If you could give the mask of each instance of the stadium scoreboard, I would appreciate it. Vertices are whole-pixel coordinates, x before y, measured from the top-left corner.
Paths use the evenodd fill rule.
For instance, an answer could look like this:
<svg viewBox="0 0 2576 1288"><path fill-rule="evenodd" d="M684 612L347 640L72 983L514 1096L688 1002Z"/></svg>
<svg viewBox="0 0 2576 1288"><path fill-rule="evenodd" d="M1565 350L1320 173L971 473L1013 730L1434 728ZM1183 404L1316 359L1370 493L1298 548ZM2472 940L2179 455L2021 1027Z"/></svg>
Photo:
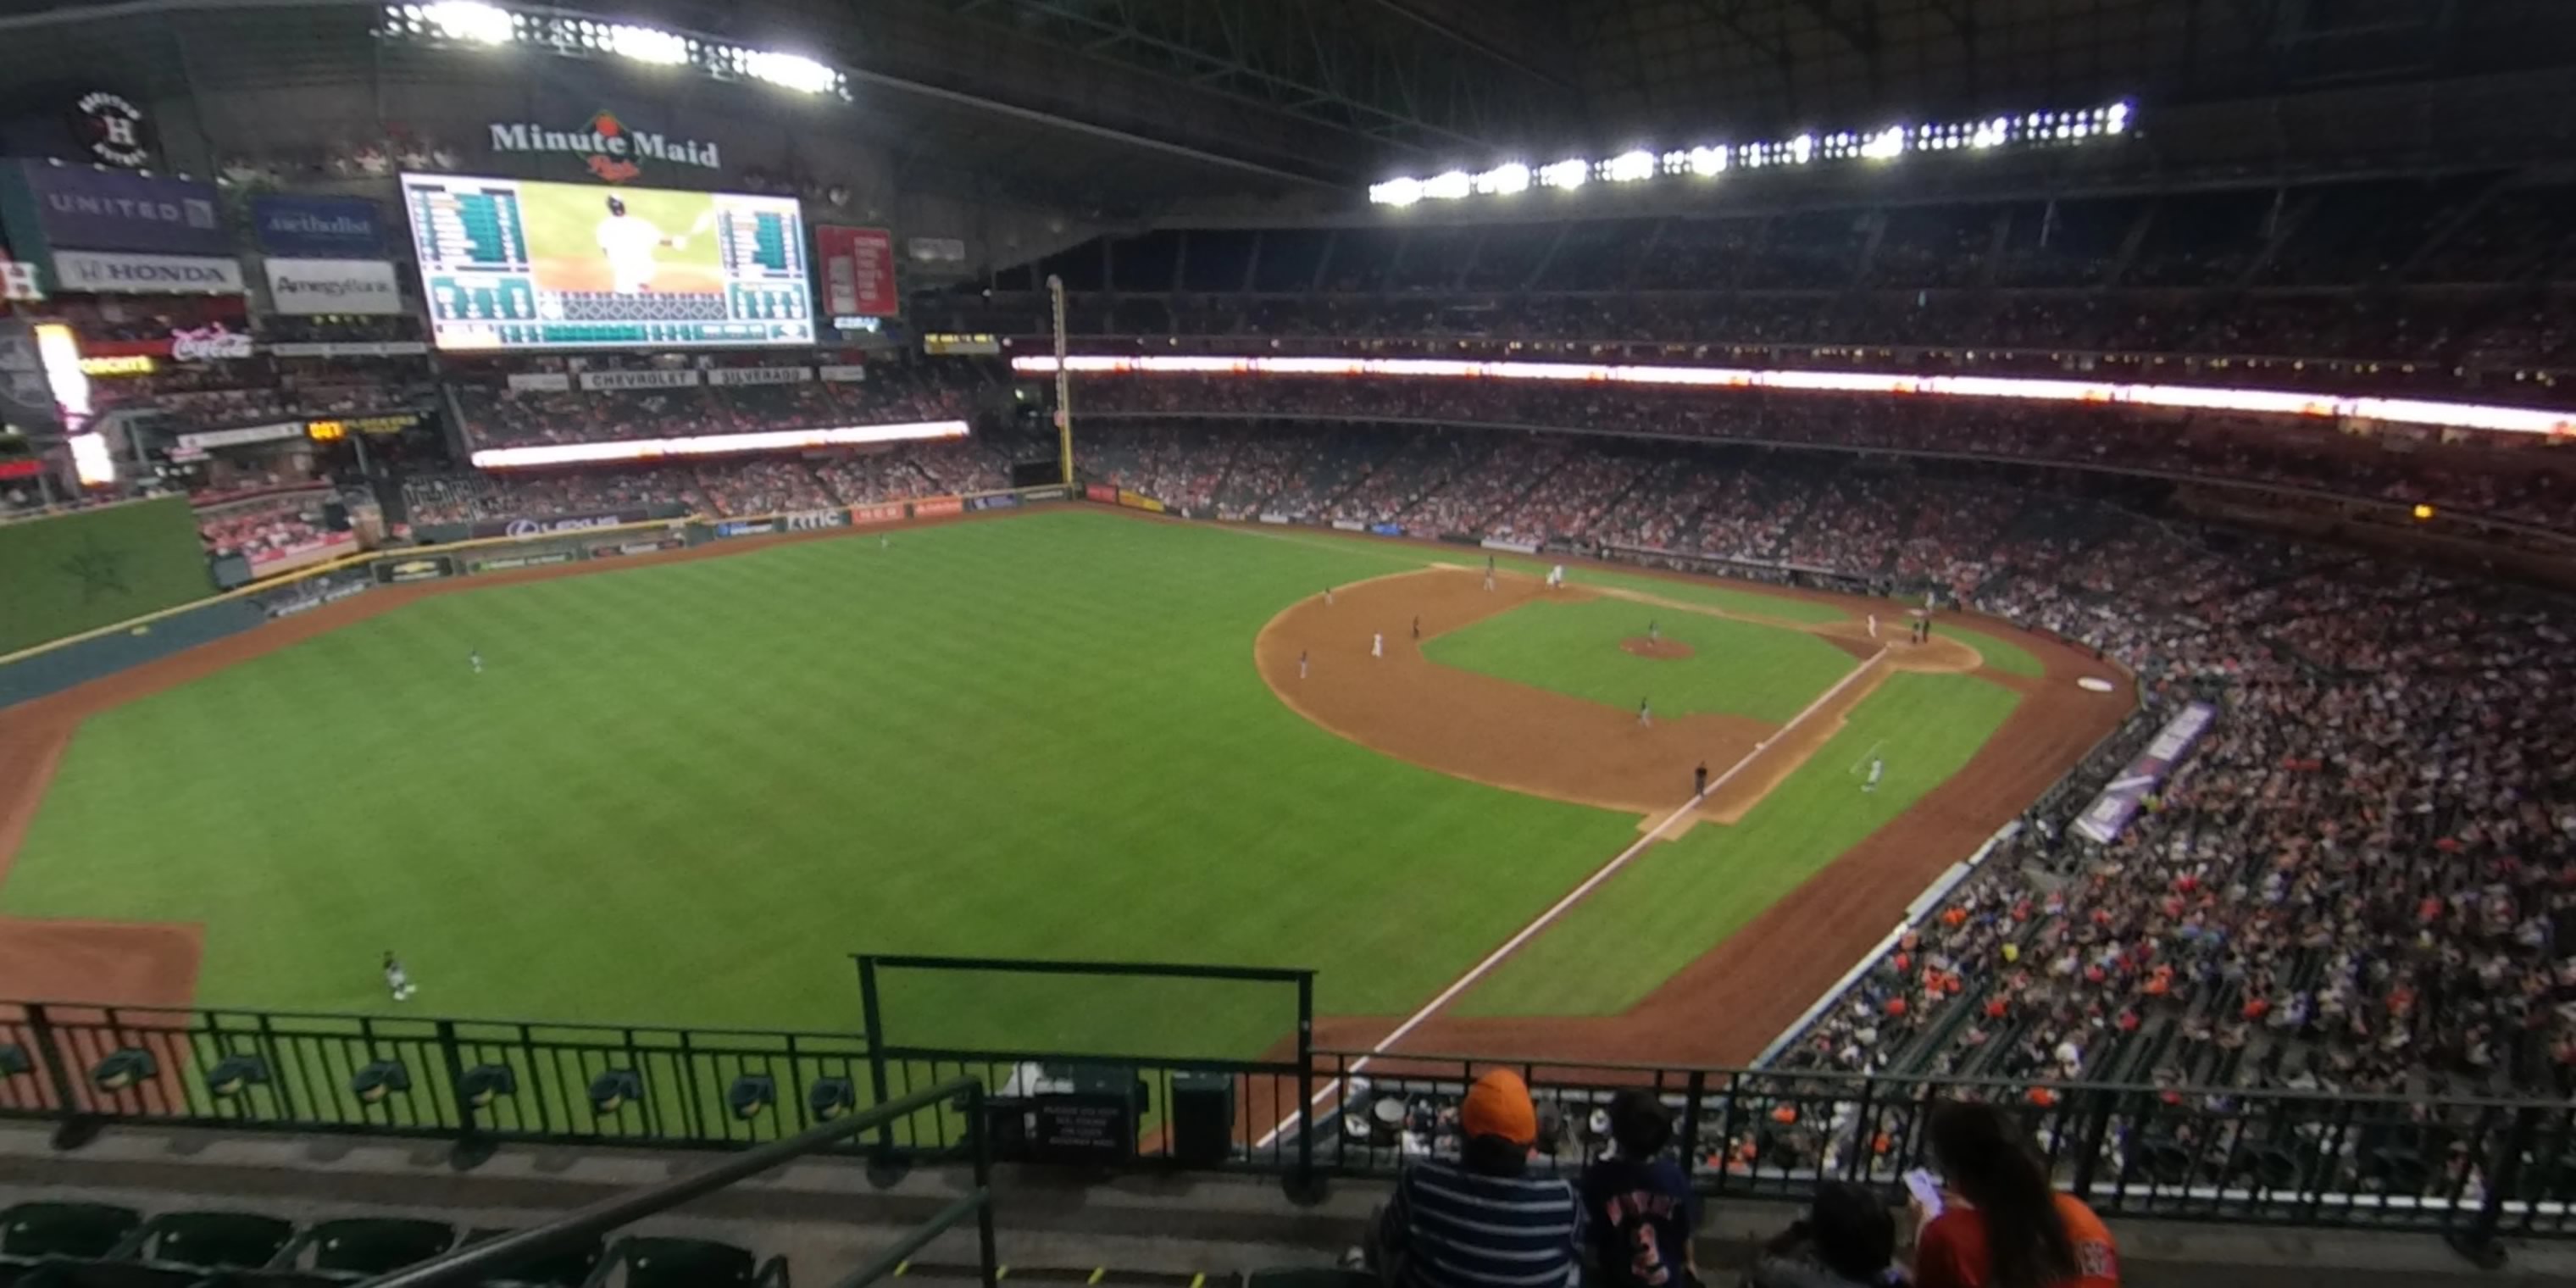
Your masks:
<svg viewBox="0 0 2576 1288"><path fill-rule="evenodd" d="M609 188L497 178L404 175L404 197L435 341L442 350L494 350L658 346L811 345L816 336L800 205L790 197Z"/></svg>

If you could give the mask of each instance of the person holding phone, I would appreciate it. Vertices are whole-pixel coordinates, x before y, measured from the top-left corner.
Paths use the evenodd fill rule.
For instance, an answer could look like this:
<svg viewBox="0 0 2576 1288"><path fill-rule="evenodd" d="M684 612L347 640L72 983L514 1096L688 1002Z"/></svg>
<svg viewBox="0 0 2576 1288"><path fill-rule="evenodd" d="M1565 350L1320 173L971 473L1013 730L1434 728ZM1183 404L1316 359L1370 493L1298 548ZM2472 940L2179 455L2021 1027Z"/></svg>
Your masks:
<svg viewBox="0 0 2576 1288"><path fill-rule="evenodd" d="M1894 1264L1897 1225L1886 1203L1870 1187L1838 1180L1820 1185L1805 1216L1765 1244L1762 1253L1741 1280L1745 1288L1897 1288L1907 1281Z"/></svg>
<svg viewBox="0 0 2576 1288"><path fill-rule="evenodd" d="M2108 1229L2082 1201L2054 1191L2044 1166L2019 1127L1996 1107L1950 1102L1935 1108L1929 1123L1929 1144L1955 1199L1942 1210L1928 1210L1918 1197L1914 1205L1921 1221L1913 1263L1916 1288L2120 1288L2116 1247Z"/></svg>

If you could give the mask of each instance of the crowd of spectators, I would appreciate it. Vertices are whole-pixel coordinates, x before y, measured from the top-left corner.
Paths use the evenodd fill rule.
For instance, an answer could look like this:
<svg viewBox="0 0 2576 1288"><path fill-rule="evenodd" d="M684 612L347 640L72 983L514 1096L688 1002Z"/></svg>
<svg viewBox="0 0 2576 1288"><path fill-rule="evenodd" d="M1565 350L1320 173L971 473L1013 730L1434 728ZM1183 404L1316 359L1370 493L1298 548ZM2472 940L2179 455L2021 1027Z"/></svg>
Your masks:
<svg viewBox="0 0 2576 1288"><path fill-rule="evenodd" d="M991 492L1009 487L1008 455L978 439L907 442L876 450L539 473L465 473L413 475L404 479L401 488L410 524L421 526L583 514L674 510L720 517L758 516L925 497Z"/></svg>
<svg viewBox="0 0 2576 1288"><path fill-rule="evenodd" d="M2496 186L2486 179L2378 181L2057 201L1991 201L1726 216L1390 229L1169 230L1077 248L997 279L993 293L934 301L924 321L948 329L1036 335L1047 328L1042 279L1059 275L1069 287L1068 326L1080 335L1276 339L1641 342L1707 346L1927 346L1987 370L2016 361L1996 349L2027 348L2058 354L2227 355L2233 367L2169 372L2164 378L2223 379L2247 358L2287 359L2262 369L2265 381L2372 383L2550 400L2576 370L2567 301L2544 287L2576 277L2576 238L2545 212L2576 196L2567 183ZM2518 375L2552 382L2517 388Z"/></svg>
<svg viewBox="0 0 2576 1288"><path fill-rule="evenodd" d="M453 383L470 441L479 446L588 442L752 432L767 430L963 419L971 415L975 371L965 364L870 364L866 381L805 380L772 384L700 384L634 389L512 389L498 372L490 379L465 379Z"/></svg>
<svg viewBox="0 0 2576 1288"><path fill-rule="evenodd" d="M2199 479L2264 483L2398 505L2428 504L2442 510L2576 532L2576 479L2545 445L2498 444L2451 448L2409 437L2388 440L2402 452L2319 428L2299 430L2231 423L2219 417L2151 417L2116 408L2033 406L1975 400L1931 401L1811 393L1544 387L1459 380L1158 376L1107 377L1088 382L1077 403L1086 418L1138 415L1395 420L1585 429L1599 432L1970 455L2161 473Z"/></svg>
<svg viewBox="0 0 2576 1288"><path fill-rule="evenodd" d="M197 517L201 540L208 556L241 555L256 566L281 556L312 549L330 539L319 509L326 493L314 491L199 510Z"/></svg>
<svg viewBox="0 0 2576 1288"><path fill-rule="evenodd" d="M2138 672L2147 710L1783 1057L1785 1066L2410 1094L2576 1090L2576 784L2576 731L2549 715L2576 705L2576 675L2562 659L2576 622L2559 603L2417 567L2147 518L2127 505L2020 487L1965 468L1893 461L1863 473L1811 457L1669 443L1595 454L1562 437L1470 446L1467 432L1299 430L1288 453L1246 441L1258 428L1143 422L1089 430L1099 476L1149 492L1158 478L1220 476L1216 490L1258 507L1313 494L1306 478L1346 478L1340 492L1301 513L1480 536L1568 538L1754 565L1789 563L1996 612L2107 652ZM2161 798L2111 846L2074 839L2070 819L2180 703L2195 697L2218 704L2217 727ZM1598 508L1594 518L1533 523L1524 515Z"/></svg>

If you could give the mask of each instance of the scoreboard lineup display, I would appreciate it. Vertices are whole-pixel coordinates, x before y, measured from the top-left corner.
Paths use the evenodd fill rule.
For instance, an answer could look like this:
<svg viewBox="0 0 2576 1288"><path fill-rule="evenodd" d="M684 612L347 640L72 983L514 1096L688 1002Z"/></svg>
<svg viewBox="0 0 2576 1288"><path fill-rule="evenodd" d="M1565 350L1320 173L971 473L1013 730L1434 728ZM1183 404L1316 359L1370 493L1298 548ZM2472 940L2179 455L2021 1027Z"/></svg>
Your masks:
<svg viewBox="0 0 2576 1288"><path fill-rule="evenodd" d="M637 346L810 345L816 336L799 202L787 197L597 187L497 178L405 174L402 185L436 343L440 349L523 349Z"/></svg>

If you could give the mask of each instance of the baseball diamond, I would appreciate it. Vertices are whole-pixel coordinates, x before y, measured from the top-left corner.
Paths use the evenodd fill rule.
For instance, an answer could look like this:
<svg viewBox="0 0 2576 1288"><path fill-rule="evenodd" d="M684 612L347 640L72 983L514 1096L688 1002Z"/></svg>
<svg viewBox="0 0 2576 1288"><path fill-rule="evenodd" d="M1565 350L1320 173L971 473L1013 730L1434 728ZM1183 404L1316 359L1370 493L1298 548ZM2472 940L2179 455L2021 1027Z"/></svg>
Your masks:
<svg viewBox="0 0 2576 1288"><path fill-rule="evenodd" d="M41 996L351 1011L396 1007L362 965L388 942L443 1013L602 1022L649 1011L670 1022L824 1029L851 1022L840 946L858 922L887 950L1130 959L1186 942L1201 959L1318 967L1319 1006L1339 1033L1364 1035L1414 1011L1689 796L1691 763L1744 764L1639 858L1463 995L1443 1024L1497 1028L1515 1051L1741 1061L1834 979L1934 870L1963 856L2131 706L2051 680L2105 669L2027 635L2049 678L2009 675L1953 639L1893 653L1870 648L1850 600L1782 591L1693 600L1694 583L1631 576L1552 591L1513 568L1490 596L1435 548L1060 510L910 530L890 549L865 536L726 545L380 589L27 705L11 723L10 863L0 897L0 962ZM945 1026L955 1042L1250 1054L1277 1043L1279 1016L1139 1007L1104 1038L1097 1016L1030 1000ZM132 994L59 945L154 928L193 947ZM1575 696L1600 669L1670 668L1665 721L1637 731L1615 704ZM1692 967L1740 937L1789 934L1844 943L1717 979ZM1883 742L1897 775L1864 809L1834 769L1847 746ZM1650 613L1701 651L1673 662L1633 658L1621 646ZM1443 659L1452 644L1530 628L1546 636L1529 657ZM1582 948L1605 927L1645 915L1649 950L1602 961ZM1427 638L1372 666L1362 632L1418 614ZM1843 892L1829 916L1782 901L1830 865ZM313 791L351 758L388 768L353 790ZM1441 889L1436 918L1401 893ZM1680 1006L1724 1022L1662 1024Z"/></svg>

